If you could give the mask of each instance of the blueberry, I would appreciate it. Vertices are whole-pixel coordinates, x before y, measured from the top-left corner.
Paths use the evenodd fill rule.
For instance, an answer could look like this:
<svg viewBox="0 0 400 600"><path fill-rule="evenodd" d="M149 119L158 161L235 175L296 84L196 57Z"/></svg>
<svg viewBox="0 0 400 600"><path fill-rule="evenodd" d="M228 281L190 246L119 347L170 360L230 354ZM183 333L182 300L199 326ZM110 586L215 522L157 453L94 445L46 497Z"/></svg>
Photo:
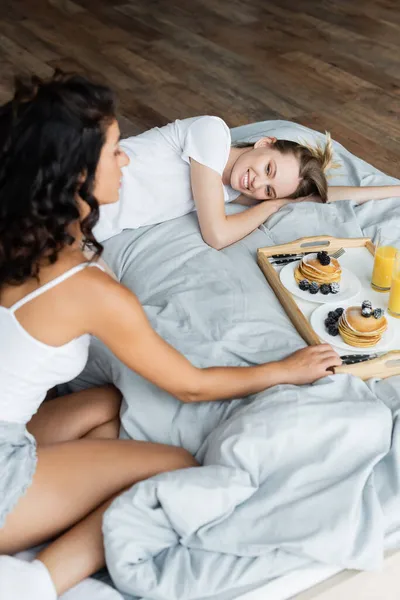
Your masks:
<svg viewBox="0 0 400 600"><path fill-rule="evenodd" d="M331 260L329 256L325 256L327 257L323 257L320 261L321 265L326 266L328 266L330 264Z"/></svg>
<svg viewBox="0 0 400 600"><path fill-rule="evenodd" d="M379 319L383 316L384 312L384 310L379 308L373 311L373 315L375 319Z"/></svg>
<svg viewBox="0 0 400 600"><path fill-rule="evenodd" d="M338 328L339 327L335 324L328 328L328 333L332 336L337 336L339 332Z"/></svg>
<svg viewBox="0 0 400 600"><path fill-rule="evenodd" d="M314 282L313 282L310 284L309 291L311 294L317 294L319 290L319 286L318 283Z"/></svg>
<svg viewBox="0 0 400 600"><path fill-rule="evenodd" d="M362 303L362 309L365 308L371 308L372 310L372 302L369 300L364 300Z"/></svg>
<svg viewBox="0 0 400 600"><path fill-rule="evenodd" d="M325 295L329 294L331 290L330 289L330 285L326 284L322 284L320 288L320 292L324 295Z"/></svg>
<svg viewBox="0 0 400 600"><path fill-rule="evenodd" d="M327 329L331 326L336 324L336 320L330 317L327 317L324 322L325 325Z"/></svg>
<svg viewBox="0 0 400 600"><path fill-rule="evenodd" d="M310 284L308 280L304 279L305 280L300 281L299 286L300 290L305 291L309 290Z"/></svg>
<svg viewBox="0 0 400 600"><path fill-rule="evenodd" d="M363 317L368 318L372 316L372 308L368 307L364 307L363 309L362 307L361 313Z"/></svg>
<svg viewBox="0 0 400 600"><path fill-rule="evenodd" d="M330 284L330 289L332 294L336 294L340 291L340 287L339 283L335 282Z"/></svg>
<svg viewBox="0 0 400 600"><path fill-rule="evenodd" d="M326 266L330 264L331 260L329 256L326 251L322 251L317 254L317 258L319 261L321 265Z"/></svg>

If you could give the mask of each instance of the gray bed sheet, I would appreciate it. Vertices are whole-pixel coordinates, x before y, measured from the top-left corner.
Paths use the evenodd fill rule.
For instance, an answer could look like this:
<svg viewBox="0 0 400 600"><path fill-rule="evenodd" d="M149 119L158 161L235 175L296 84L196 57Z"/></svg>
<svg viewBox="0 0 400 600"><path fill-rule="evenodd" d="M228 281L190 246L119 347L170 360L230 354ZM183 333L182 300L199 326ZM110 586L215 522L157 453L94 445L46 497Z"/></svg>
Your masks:
<svg viewBox="0 0 400 600"><path fill-rule="evenodd" d="M123 392L122 437L180 445L191 451L204 464L201 468L161 475L134 486L115 501L105 515L104 530L107 564L115 585L128 597L168 600L211 598L227 600L304 565L321 562L344 568L375 569L381 565L385 546L399 544L400 454L399 441L400 377L364 382L349 375L330 376L310 386L279 386L250 397L224 402L183 404L126 368L96 340L92 341L89 364L79 378L69 385L74 390L111 381ZM197 366L226 365L250 365L280 359L304 345L255 263L256 248L289 241L302 236L322 234L353 237L374 235L378 226L400 225L400 198L373 202L357 207L350 200L330 205L307 203L287 205L245 239L217 253L201 240L195 213L149 228L124 232L105 244L105 258L121 281L138 295L155 330ZM332 174L331 185L378 185L398 183L334 143L335 153L343 167ZM312 141L324 138L321 134L286 121L271 121L233 130L234 140L254 140L265 134L288 139Z"/></svg>

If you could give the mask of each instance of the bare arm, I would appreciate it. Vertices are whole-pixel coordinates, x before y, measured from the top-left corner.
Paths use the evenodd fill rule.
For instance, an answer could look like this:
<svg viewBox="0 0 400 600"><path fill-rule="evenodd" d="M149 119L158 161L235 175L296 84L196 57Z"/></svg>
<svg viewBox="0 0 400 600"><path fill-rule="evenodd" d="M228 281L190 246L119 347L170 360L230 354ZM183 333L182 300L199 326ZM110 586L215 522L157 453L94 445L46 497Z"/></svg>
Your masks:
<svg viewBox="0 0 400 600"><path fill-rule="evenodd" d="M282 206L292 201L286 199L278 200L271 200L258 203L242 213L226 216L225 211L225 205L221 178L218 173L192 159L191 164L191 183L201 231L204 241L211 246L219 250L241 239L253 231Z"/></svg>
<svg viewBox="0 0 400 600"><path fill-rule="evenodd" d="M264 364L253 367L213 367L201 369L194 366L181 354L161 338L152 328L136 296L123 286L102 273L98 273L89 293L86 286L86 297L87 309L84 318L86 328L97 337L128 367L161 388L166 390L177 398L184 402L191 402L220 400L242 397L281 383L303 384L314 381L329 374L326 369L341 364L341 360L329 345L322 345L300 350L283 361Z"/></svg>
<svg viewBox="0 0 400 600"><path fill-rule="evenodd" d="M260 203L256 199L250 198L242 194L241 195L231 202L231 204L239 204L245 206L254 206L259 204Z"/></svg>
<svg viewBox="0 0 400 600"><path fill-rule="evenodd" d="M400 185L394 185L392 186L376 186L370 187L336 186L328 187L328 202L332 202L342 200L352 200L360 204L370 200L382 199L392 197L400 197Z"/></svg>

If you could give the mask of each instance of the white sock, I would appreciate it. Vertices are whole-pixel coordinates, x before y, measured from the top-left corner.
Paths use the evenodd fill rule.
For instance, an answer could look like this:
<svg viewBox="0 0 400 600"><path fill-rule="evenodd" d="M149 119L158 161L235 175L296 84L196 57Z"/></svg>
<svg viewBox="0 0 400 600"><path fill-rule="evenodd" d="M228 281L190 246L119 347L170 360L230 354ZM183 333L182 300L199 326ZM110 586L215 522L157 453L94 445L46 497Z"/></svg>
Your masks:
<svg viewBox="0 0 400 600"><path fill-rule="evenodd" d="M0 556L0 600L57 600L57 595L56 590L48 570L42 562L36 559L32 562L28 562L9 556Z"/></svg>

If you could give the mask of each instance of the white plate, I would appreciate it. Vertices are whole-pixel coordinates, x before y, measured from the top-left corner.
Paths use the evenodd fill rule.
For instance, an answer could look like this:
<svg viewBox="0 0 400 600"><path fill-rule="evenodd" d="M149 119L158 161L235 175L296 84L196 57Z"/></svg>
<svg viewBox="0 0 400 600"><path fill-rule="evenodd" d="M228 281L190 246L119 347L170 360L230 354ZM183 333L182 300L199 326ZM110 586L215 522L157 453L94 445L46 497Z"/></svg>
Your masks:
<svg viewBox="0 0 400 600"><path fill-rule="evenodd" d="M316 294L311 294L307 291L301 291L294 277L294 272L299 263L299 261L285 265L280 272L280 279L285 288L294 295L304 300L311 302L324 304L333 303L338 303L349 300L358 295L361 289L361 283L355 274L346 269L342 268L342 274L340 284L340 293L324 295L319 292Z"/></svg>
<svg viewBox="0 0 400 600"><path fill-rule="evenodd" d="M350 303L335 303L335 306L320 306L314 310L310 319L311 325L320 339L334 346L339 349L346 350L348 354L366 353L367 354L384 351L392 344L394 336L394 330L389 321L389 326L378 343L374 346L367 348L362 348L349 345L345 343L340 334L336 336L331 336L326 329L324 322L330 311L340 307L345 309ZM384 308L382 307L374 306L374 308ZM373 319L375 317L369 317Z"/></svg>

